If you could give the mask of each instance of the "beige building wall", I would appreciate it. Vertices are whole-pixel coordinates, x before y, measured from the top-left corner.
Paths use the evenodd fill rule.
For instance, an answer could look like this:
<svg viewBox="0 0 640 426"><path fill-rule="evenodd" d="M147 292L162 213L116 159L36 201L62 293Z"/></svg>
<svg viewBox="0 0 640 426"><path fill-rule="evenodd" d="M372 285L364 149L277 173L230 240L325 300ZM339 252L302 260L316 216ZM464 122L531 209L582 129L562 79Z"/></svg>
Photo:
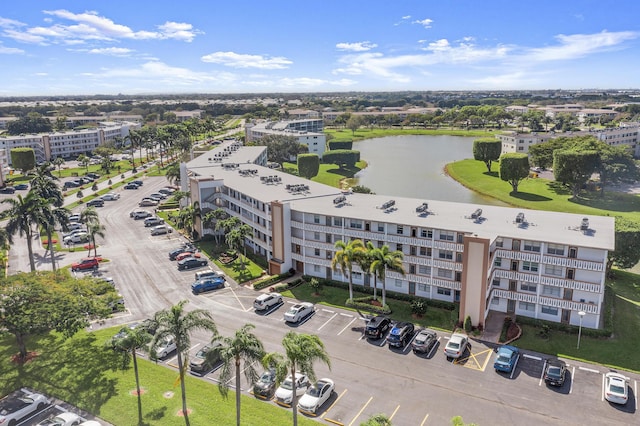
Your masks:
<svg viewBox="0 0 640 426"><path fill-rule="evenodd" d="M286 256L285 249L285 225L284 221L285 217L283 204L277 201L271 202L272 243L272 256L269 263L270 274L279 274L283 272L281 269Z"/></svg>
<svg viewBox="0 0 640 426"><path fill-rule="evenodd" d="M462 321L469 316L473 325L484 325L485 312L486 308L486 293L490 243L487 239L465 236L464 241L463 269L461 287L459 320Z"/></svg>

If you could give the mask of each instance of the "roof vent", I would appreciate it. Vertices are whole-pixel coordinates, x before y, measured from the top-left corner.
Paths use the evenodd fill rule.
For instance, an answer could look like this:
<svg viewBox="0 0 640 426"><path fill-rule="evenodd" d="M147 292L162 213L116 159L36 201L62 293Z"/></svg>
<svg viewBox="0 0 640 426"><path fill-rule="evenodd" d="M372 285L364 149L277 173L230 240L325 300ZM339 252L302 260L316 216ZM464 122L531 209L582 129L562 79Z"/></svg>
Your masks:
<svg viewBox="0 0 640 426"><path fill-rule="evenodd" d="M423 203L415 209L416 213L426 213L428 210L428 203L425 202Z"/></svg>
<svg viewBox="0 0 640 426"><path fill-rule="evenodd" d="M585 231L589 230L589 219L585 217L584 217L581 222L580 230Z"/></svg>
<svg viewBox="0 0 640 426"><path fill-rule="evenodd" d="M525 223L525 217L523 212L521 212L517 214L515 221L516 223L521 224Z"/></svg>
<svg viewBox="0 0 640 426"><path fill-rule="evenodd" d="M478 208L471 214L471 218L473 219L477 219L481 218L482 214L482 209Z"/></svg>
<svg viewBox="0 0 640 426"><path fill-rule="evenodd" d="M345 203L346 201L346 197L344 196L341 196L337 197L333 200L333 204L336 205L341 205Z"/></svg>
<svg viewBox="0 0 640 426"><path fill-rule="evenodd" d="M395 204L395 200L391 200L384 203L380 206L380 209L386 210L394 206Z"/></svg>

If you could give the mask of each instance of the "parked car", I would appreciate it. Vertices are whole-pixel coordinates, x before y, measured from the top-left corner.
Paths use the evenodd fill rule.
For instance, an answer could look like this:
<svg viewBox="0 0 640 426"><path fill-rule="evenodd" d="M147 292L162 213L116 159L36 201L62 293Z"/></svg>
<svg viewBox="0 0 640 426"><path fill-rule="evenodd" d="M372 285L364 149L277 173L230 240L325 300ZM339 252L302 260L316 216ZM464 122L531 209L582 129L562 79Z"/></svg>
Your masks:
<svg viewBox="0 0 640 426"><path fill-rule="evenodd" d="M312 385L300 399L298 403L298 407L301 412L315 415L320 407L331 397L335 386L333 380L326 378L322 378Z"/></svg>
<svg viewBox="0 0 640 426"><path fill-rule="evenodd" d="M209 278L194 282L191 286L192 291L194 294L198 294L209 291L220 289L225 287L225 280L222 278Z"/></svg>
<svg viewBox="0 0 640 426"><path fill-rule="evenodd" d="M212 278L216 277L225 278L225 274L221 271L215 270L208 269L210 270L200 271L195 273L195 279L196 281L208 278Z"/></svg>
<svg viewBox="0 0 640 426"><path fill-rule="evenodd" d="M146 210L145 210L138 209L131 212L130 215L134 220L138 220L147 218L152 216L152 213Z"/></svg>
<svg viewBox="0 0 640 426"><path fill-rule="evenodd" d="M0 193L10 194L14 194L15 192L15 187L11 186L7 186L0 188Z"/></svg>
<svg viewBox="0 0 640 426"><path fill-rule="evenodd" d="M105 201L114 201L119 199L121 194L117 193L109 192L111 193L107 193L101 196L101 199Z"/></svg>
<svg viewBox="0 0 640 426"><path fill-rule="evenodd" d="M162 341L158 343L158 345L155 349L155 354L158 359L164 359L170 354L177 350L176 344L173 338L167 335Z"/></svg>
<svg viewBox="0 0 640 426"><path fill-rule="evenodd" d="M396 323L387 337L386 341L390 347L403 347L408 344L411 340L413 336L415 327L412 323L408 322L399 322Z"/></svg>
<svg viewBox="0 0 640 426"><path fill-rule="evenodd" d="M72 181L67 181L63 184L63 188L65 189L74 188L81 186L81 183L71 180Z"/></svg>
<svg viewBox="0 0 640 426"><path fill-rule="evenodd" d="M157 225L151 229L150 234L153 236L158 235L162 235L172 233L173 229L170 226L166 225Z"/></svg>
<svg viewBox="0 0 640 426"><path fill-rule="evenodd" d="M294 389L298 397L302 396L306 391L310 385L310 381L306 375L300 373L296 373L295 384L290 375L284 380L275 392L275 402L280 405L290 407L292 403Z"/></svg>
<svg viewBox="0 0 640 426"><path fill-rule="evenodd" d="M102 426L102 424L96 421L92 420L88 420L79 424L78 426Z"/></svg>
<svg viewBox="0 0 640 426"><path fill-rule="evenodd" d="M102 176L99 174L94 172L90 172L85 175L87 176L95 180L96 179L98 179Z"/></svg>
<svg viewBox="0 0 640 426"><path fill-rule="evenodd" d="M63 243L66 245L73 244L77 244L84 243L89 241L89 235L86 231L82 230L77 230L78 232L63 238Z"/></svg>
<svg viewBox="0 0 640 426"><path fill-rule="evenodd" d="M377 316L368 320L366 325L365 332L365 336L372 339L377 340L383 337L388 330L391 326L391 321L389 318L382 316Z"/></svg>
<svg viewBox="0 0 640 426"><path fill-rule="evenodd" d="M414 353L429 353L432 349L438 342L437 335L435 331L427 329L421 329L416 336L412 342L412 349Z"/></svg>
<svg viewBox="0 0 640 426"><path fill-rule="evenodd" d="M132 182L130 182L125 185L124 184L124 189L131 190L137 190L139 186Z"/></svg>
<svg viewBox="0 0 640 426"><path fill-rule="evenodd" d="M95 198L89 201L88 201L86 205L89 207L103 207L104 205L104 200L100 198Z"/></svg>
<svg viewBox="0 0 640 426"><path fill-rule="evenodd" d="M173 195L172 194L176 191L172 188L165 187L167 188L163 188L159 190L158 191L158 192L167 196Z"/></svg>
<svg viewBox="0 0 640 426"><path fill-rule="evenodd" d="M26 417L38 411L40 411L50 404L50 402L44 395L36 393L26 393L22 396L8 396L0 400L0 424L14 425Z"/></svg>
<svg viewBox="0 0 640 426"><path fill-rule="evenodd" d="M68 221L71 222L76 222L80 221L81 217L80 214L73 214L68 217Z"/></svg>
<svg viewBox="0 0 640 426"><path fill-rule="evenodd" d="M157 226L163 224L164 224L164 220L161 218L154 216L152 216L145 219L144 220L144 226L147 227Z"/></svg>
<svg viewBox="0 0 640 426"><path fill-rule="evenodd" d="M80 416L74 413L70 412L63 412L59 414L42 421L37 424L37 426L76 426L80 424L82 420Z"/></svg>
<svg viewBox="0 0 640 426"><path fill-rule="evenodd" d="M200 259L192 257L188 257L184 259L180 261L179 261L177 266L178 270L184 270L199 267L206 266L208 262L206 259Z"/></svg>
<svg viewBox="0 0 640 426"><path fill-rule="evenodd" d="M21 183L21 184L14 185L14 189L17 190L27 190L29 187L29 185L25 183Z"/></svg>
<svg viewBox="0 0 640 426"><path fill-rule="evenodd" d="M194 252L197 250L195 246L189 244L185 244L169 252L168 256L170 260L176 260L176 257L180 254L186 252ZM198 279L197 277L196 280Z"/></svg>
<svg viewBox="0 0 640 426"><path fill-rule="evenodd" d="M149 195L150 198L159 199L159 200L163 200L167 198L167 196L168 195L157 192L158 193L153 193Z"/></svg>
<svg viewBox="0 0 640 426"><path fill-rule="evenodd" d="M494 368L496 371L500 371L508 373L511 373L513 370L519 357L520 350L513 346L505 345L498 348L494 364Z"/></svg>
<svg viewBox="0 0 640 426"><path fill-rule="evenodd" d="M459 333L454 333L449 340L447 344L444 349L444 352L448 360L449 358L457 359L461 357L464 353L468 345L468 338L466 335Z"/></svg>
<svg viewBox="0 0 640 426"><path fill-rule="evenodd" d="M284 321L292 323L297 323L301 321L315 312L314 305L309 302L302 302L297 304L296 304L287 311L284 315Z"/></svg>
<svg viewBox="0 0 640 426"><path fill-rule="evenodd" d="M188 257L192 257L199 258L201 257L200 253L191 251L188 251L181 253L175 257L175 260L178 261L182 260Z"/></svg>
<svg viewBox="0 0 640 426"><path fill-rule="evenodd" d="M257 297L254 301L254 306L255 310L260 311L266 310L271 308L271 307L280 305L284 302L281 294L274 292L269 293L264 293Z"/></svg>
<svg viewBox="0 0 640 426"><path fill-rule="evenodd" d="M143 186L143 181L141 180L134 180L130 182L138 186L139 187Z"/></svg>
<svg viewBox="0 0 640 426"><path fill-rule="evenodd" d="M190 359L189 365L190 371L196 373L203 375L211 371L216 363L220 360L220 356L217 350L222 345L219 341L206 345L198 351L194 357Z"/></svg>
<svg viewBox="0 0 640 426"><path fill-rule="evenodd" d="M71 222L67 224L67 228L69 231L84 230L84 224L83 224L79 222Z"/></svg>
<svg viewBox="0 0 640 426"><path fill-rule="evenodd" d="M276 387L276 376L275 369L270 369L263 372L259 379L253 386L253 392L254 396L261 399L265 399L269 400L273 397Z"/></svg>
<svg viewBox="0 0 640 426"><path fill-rule="evenodd" d="M142 207L157 206L159 202L151 199L144 198L146 199L142 199L139 203L139 206Z"/></svg>
<svg viewBox="0 0 640 426"><path fill-rule="evenodd" d="M89 258L82 259L82 260L71 265L71 270L73 271L92 270L90 269L97 270L99 267L99 260L94 257Z"/></svg>
<svg viewBox="0 0 640 426"><path fill-rule="evenodd" d="M565 381L566 373L566 366L565 362L557 359L552 359L547 362L544 373L544 380L547 385L556 386L563 386Z"/></svg>
<svg viewBox="0 0 640 426"><path fill-rule="evenodd" d="M85 225L81 223L77 223L80 225L80 228L78 228L68 231L70 232L63 233L63 239L74 235L83 233L87 233L87 230L83 228L84 226Z"/></svg>
<svg viewBox="0 0 640 426"><path fill-rule="evenodd" d="M79 181L83 184L88 184L93 183L94 179L91 178L87 176L85 176L80 178L79 177Z"/></svg>
<svg viewBox="0 0 640 426"><path fill-rule="evenodd" d="M628 387L627 382L629 379L624 375L614 372L605 373L605 399L612 403L624 405L628 400Z"/></svg>

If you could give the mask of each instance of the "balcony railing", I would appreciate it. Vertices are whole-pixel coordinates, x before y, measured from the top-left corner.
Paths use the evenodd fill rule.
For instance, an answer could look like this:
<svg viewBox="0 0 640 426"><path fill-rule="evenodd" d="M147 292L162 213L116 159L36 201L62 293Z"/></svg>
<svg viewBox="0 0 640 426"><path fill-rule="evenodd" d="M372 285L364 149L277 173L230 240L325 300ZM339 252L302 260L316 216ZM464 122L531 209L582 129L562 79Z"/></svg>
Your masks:
<svg viewBox="0 0 640 426"><path fill-rule="evenodd" d="M543 305L575 311L583 311L592 314L599 314L600 309L598 305L594 303L586 303L569 300L559 299L542 296L538 296L534 294L523 293L498 289L493 289L493 297L506 298L504 299L521 301L538 305Z"/></svg>

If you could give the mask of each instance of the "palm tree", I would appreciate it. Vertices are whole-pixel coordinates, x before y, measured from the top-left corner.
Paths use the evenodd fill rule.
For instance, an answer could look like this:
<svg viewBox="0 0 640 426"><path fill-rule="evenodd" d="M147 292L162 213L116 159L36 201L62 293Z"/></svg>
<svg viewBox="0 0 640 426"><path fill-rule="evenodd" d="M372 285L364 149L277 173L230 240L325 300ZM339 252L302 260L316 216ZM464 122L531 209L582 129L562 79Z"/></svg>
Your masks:
<svg viewBox="0 0 640 426"><path fill-rule="evenodd" d="M58 168L58 174L60 178L61 176L61 168L63 164L64 166L65 160L61 157L57 157L53 160L52 164L56 167Z"/></svg>
<svg viewBox="0 0 640 426"><path fill-rule="evenodd" d="M46 232L48 244L48 250L50 251L52 270L56 272L54 244L52 240L56 225L61 225L65 230L68 223L68 217L70 212L67 208L61 207L56 207L52 208L50 204L46 202L42 202L38 207L39 224Z"/></svg>
<svg viewBox="0 0 640 426"><path fill-rule="evenodd" d="M88 167L90 163L90 159L84 154L80 154L77 159L78 163L81 167L85 167L87 172L88 172Z"/></svg>
<svg viewBox="0 0 640 426"><path fill-rule="evenodd" d="M190 425L188 415L186 400L186 392L184 379L185 369L188 364L187 359L190 346L190 333L197 330L207 330L216 334L216 326L209 312L201 309L185 312L184 306L188 301L184 300L170 308L157 312L154 317L154 321L158 327L151 345L151 349L155 348L168 337L172 337L176 344L177 358L180 380L182 399L182 409L186 424L188 426Z"/></svg>
<svg viewBox="0 0 640 426"><path fill-rule="evenodd" d="M299 372L308 376L311 381L316 380L313 364L317 361L321 361L331 368L330 358L326 351L323 343L317 335L301 334L291 331L285 335L282 342L285 352L284 356L278 353L270 353L265 356L263 360L263 365L267 368L275 366L276 370L276 382L280 384L289 374L295 382L296 373ZM293 425L297 426L297 393L294 388L292 401L293 417Z"/></svg>
<svg viewBox="0 0 640 426"><path fill-rule="evenodd" d="M168 165L166 171L165 176L167 180L171 185L176 185L179 181L180 183L180 165L177 161Z"/></svg>
<svg viewBox="0 0 640 426"><path fill-rule="evenodd" d="M367 276L370 283L371 271L371 265L373 262L372 253L376 248L371 241L367 241L364 248L364 251L360 257L359 255L356 261L359 266L363 272L367 275ZM376 299L376 295L377 290L376 286L374 286L374 299Z"/></svg>
<svg viewBox="0 0 640 426"><path fill-rule="evenodd" d="M33 254L32 241L34 233L32 227L38 224L40 218L38 210L43 201L34 192L30 191L24 198L20 195L15 198L8 198L1 201L10 205L5 214L9 219L5 227L6 232L9 238L9 242L12 243L12 236L17 233L21 236L25 236L27 241L27 246L31 271L33 273L36 269Z"/></svg>
<svg viewBox="0 0 640 426"><path fill-rule="evenodd" d="M219 230L218 224L223 220L228 218L228 214L221 208L217 208L217 209L210 211L204 215L203 220L205 227L214 229L215 231ZM215 236L216 241L219 245L219 233L215 232Z"/></svg>
<svg viewBox="0 0 640 426"><path fill-rule="evenodd" d="M333 271L337 271L339 269L343 275L347 276L349 280L349 300L353 299L353 288L352 275L353 263L356 263L360 257L364 255L365 251L363 242L359 238L345 243L344 241L340 240L335 243L335 247L339 249L335 254L332 260L331 265Z"/></svg>
<svg viewBox="0 0 640 426"><path fill-rule="evenodd" d="M236 420L237 426L240 426L241 388L241 362L243 361L245 367L243 371L250 384L254 382L258 379L258 374L253 366L256 361L261 361L265 354L263 344L252 331L255 327L253 324L246 324L239 330L237 330L233 338L227 337L217 336L211 341L223 343L217 352L223 362L219 379L219 390L225 398L228 392L228 382L235 371L236 407Z"/></svg>
<svg viewBox="0 0 640 426"><path fill-rule="evenodd" d="M390 251L390 250L388 245L384 245L379 249L374 250L372 254L374 260L371 265L371 269L382 282L382 305L384 306L386 302L386 286L385 288L386 274L387 270L389 270L397 272L404 276L405 272L402 262L403 258L403 253L400 251Z"/></svg>
<svg viewBox="0 0 640 426"><path fill-rule="evenodd" d="M51 174L51 167L47 162L37 168L34 177L31 182L31 192L34 192L36 196L43 199L57 207L61 207L64 201L63 195L57 183L58 179Z"/></svg>
<svg viewBox="0 0 640 426"><path fill-rule="evenodd" d="M96 236L100 236L102 238L106 237L104 232L105 230L105 226L98 222L89 222L87 225L87 230L90 237L91 243L89 247L89 256L91 251L92 246L94 250L94 256L98 257L97 256L97 251Z"/></svg>
<svg viewBox="0 0 640 426"><path fill-rule="evenodd" d="M136 390L138 402L138 424L143 424L142 412L141 393L136 350L146 350L148 343L154 338L142 327L131 328L129 327L123 327L117 336L111 339L110 344L113 349L122 352L122 369L126 368L129 364L131 358L133 363L136 385Z"/></svg>
<svg viewBox="0 0 640 426"><path fill-rule="evenodd" d="M252 229L249 225L245 224L240 225L235 227L228 232L225 236L225 240L228 246L233 249L236 250L242 247L243 249L244 256L246 259L246 245L244 244L245 240L248 236L252 234ZM241 269L245 268L243 257L241 255L240 259Z"/></svg>
<svg viewBox="0 0 640 426"><path fill-rule="evenodd" d="M136 165L135 164L135 149L142 146L143 140L142 134L138 131L132 129L129 133L129 139L131 143L131 156L132 166L135 170Z"/></svg>

